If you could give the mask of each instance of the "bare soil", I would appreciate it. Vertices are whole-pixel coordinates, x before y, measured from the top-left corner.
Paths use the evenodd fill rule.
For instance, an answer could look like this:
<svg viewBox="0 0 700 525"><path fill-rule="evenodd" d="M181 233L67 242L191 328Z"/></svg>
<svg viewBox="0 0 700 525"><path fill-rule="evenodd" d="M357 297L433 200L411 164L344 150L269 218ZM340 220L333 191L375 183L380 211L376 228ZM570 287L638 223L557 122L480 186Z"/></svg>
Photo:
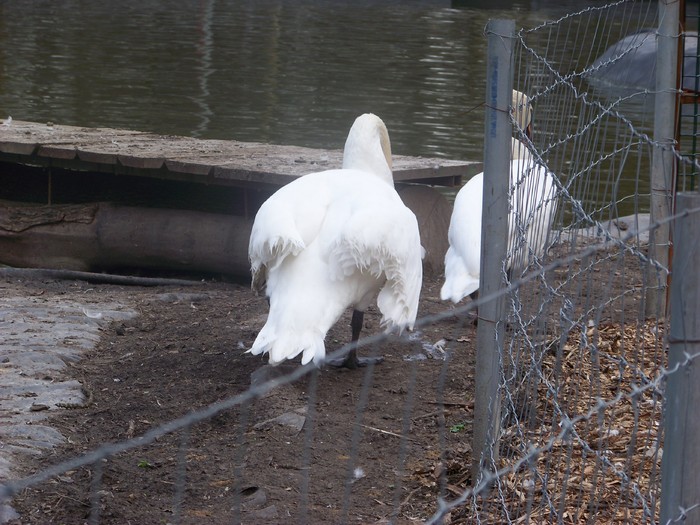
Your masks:
<svg viewBox="0 0 700 525"><path fill-rule="evenodd" d="M472 484L470 478L476 331L471 319L451 316L420 328L411 339L391 338L359 351L362 356L376 350L386 360L372 369L344 370L324 368L247 403L236 405L200 422L92 464L74 468L19 493L11 503L21 516L11 525L59 523L145 524L294 523L420 523L435 511L439 495L452 499ZM268 302L252 293L247 285L208 281L195 286L146 288L46 280L16 284L15 294L53 294L76 300L93 297L127 303L140 314L129 321L105 324L99 345L67 369L67 376L80 380L88 396L87 406L56 410L48 421L66 437L65 445L24 463L22 474L30 475L110 443L125 443L197 410L248 391L252 376L272 377L266 359L246 353L266 319ZM588 309L598 316L598 327L585 337L596 341L602 359L595 361L580 331L573 330L562 347L567 359L560 373L544 354L543 373L574 393L562 401L574 414L588 412L602 395L631 392L641 373L654 378L663 362L658 323L638 324L644 264L637 257L602 253L598 256L587 256L549 272L548 282L561 284L549 308L549 323L533 325L547 344L559 345L560 312L585 320ZM626 400L610 407L604 424L620 431L603 444L596 424L581 426L582 439L604 447L633 473L644 493L656 482L650 477L647 447L628 457L637 428L657 429L660 405L649 390L648 411L641 414ZM627 523L632 506L613 473L601 487L595 508L586 507L572 479L588 480L590 467L585 451L560 447L552 452L554 479L558 479L557 461L567 465L568 481L537 488L558 501L560 489L566 492L567 508L584 509L596 523ZM537 386L524 406L539 404L532 443L539 443L558 430L549 395ZM418 318L449 311L450 306L439 300L440 277L425 277ZM327 351L334 351L350 339L350 311L326 336ZM527 517L519 487L523 481L514 474L505 484L512 489L502 501ZM475 522L470 504L444 519L453 525ZM380 333L379 315L373 309L366 313L363 337ZM449 358L427 358L426 348L443 339ZM520 291L537 305L547 297L534 282L534 292ZM618 363L634 361L639 354L647 360L621 374ZM547 506L532 511L531 517L548 521ZM530 445L504 440L519 455ZM277 368L282 372L297 371L297 362ZM592 396L578 394L596 383ZM585 273L586 285L573 277ZM494 524L506 518L493 515Z"/></svg>
<svg viewBox="0 0 700 525"><path fill-rule="evenodd" d="M454 317L426 326L414 342L392 338L375 348L386 359L372 371L326 369L278 388L252 403L231 408L187 429L163 436L148 445L114 455L96 464L73 469L22 492L11 503L21 518L13 523L32 524L97 522L104 524L223 523L335 523L340 522L375 523L395 515L402 524L430 516L439 490L457 492L468 485L471 433L475 327ZM22 465L26 476L106 444L126 441L160 425L249 389L252 373L264 367L267 359L245 353L265 320L268 304L242 284L207 282L197 286L144 288L48 280L17 284L16 294L63 294L67 299L96 294L105 300L125 301L140 313L133 320L105 325L100 343L66 373L82 383L88 396L87 406L57 410L48 421L66 437L66 445ZM440 280L425 279L419 317L445 311L446 305L438 299ZM452 358L407 360L406 355L424 355L422 345L447 338ZM350 339L349 314L328 333L326 350L333 351ZM379 317L373 309L366 314L363 336L379 333ZM292 419L286 423L273 419L283 415ZM365 401L362 386L368 385Z"/></svg>

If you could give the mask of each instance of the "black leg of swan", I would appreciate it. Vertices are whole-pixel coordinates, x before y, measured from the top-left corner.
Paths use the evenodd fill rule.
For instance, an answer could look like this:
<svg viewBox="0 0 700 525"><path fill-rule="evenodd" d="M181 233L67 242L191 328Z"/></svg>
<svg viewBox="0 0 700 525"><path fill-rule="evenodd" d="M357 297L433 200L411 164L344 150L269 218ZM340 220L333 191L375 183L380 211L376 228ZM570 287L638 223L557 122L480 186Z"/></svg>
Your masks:
<svg viewBox="0 0 700 525"><path fill-rule="evenodd" d="M475 316L473 321L472 322L473 325L476 326L478 325L478 307L474 309L474 314ZM474 301L478 300L478 289L470 294L469 295L472 301Z"/></svg>
<svg viewBox="0 0 700 525"><path fill-rule="evenodd" d="M352 369L366 366L371 363L377 364L383 361L383 357L365 357L361 358L357 356L356 348L353 348L346 356L344 359L337 359L328 361L329 366L342 367ZM358 341L363 324L364 312L356 310L354 310L351 322L352 342Z"/></svg>

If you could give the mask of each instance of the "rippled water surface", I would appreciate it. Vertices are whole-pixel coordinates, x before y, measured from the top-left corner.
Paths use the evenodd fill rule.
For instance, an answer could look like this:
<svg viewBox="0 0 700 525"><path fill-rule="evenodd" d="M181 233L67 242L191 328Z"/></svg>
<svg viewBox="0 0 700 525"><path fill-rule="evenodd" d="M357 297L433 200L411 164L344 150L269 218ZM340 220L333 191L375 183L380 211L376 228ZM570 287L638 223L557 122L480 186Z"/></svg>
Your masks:
<svg viewBox="0 0 700 525"><path fill-rule="evenodd" d="M532 26L581 8L586 3L521 1L461 2L459 6L443 1L294 1L276 0L171 2L148 0L115 2L110 0L72 1L1 0L0 5L0 115L25 120L87 126L117 127L191 136L339 148L355 115L369 110L380 115L388 124L395 153L482 160L483 111L486 41L483 29L490 18L515 18L517 27Z"/></svg>

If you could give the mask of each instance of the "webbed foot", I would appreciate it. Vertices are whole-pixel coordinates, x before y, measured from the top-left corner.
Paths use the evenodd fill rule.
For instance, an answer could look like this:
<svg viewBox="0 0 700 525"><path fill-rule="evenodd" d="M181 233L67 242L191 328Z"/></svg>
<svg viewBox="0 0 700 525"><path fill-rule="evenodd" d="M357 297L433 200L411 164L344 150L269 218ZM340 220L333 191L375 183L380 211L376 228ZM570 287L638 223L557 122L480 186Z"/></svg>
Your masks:
<svg viewBox="0 0 700 525"><path fill-rule="evenodd" d="M356 350L352 349L344 358L339 358L326 361L326 364L333 367L342 368L355 369L367 366L371 364L377 364L382 362L384 358L380 356L372 357L357 357Z"/></svg>

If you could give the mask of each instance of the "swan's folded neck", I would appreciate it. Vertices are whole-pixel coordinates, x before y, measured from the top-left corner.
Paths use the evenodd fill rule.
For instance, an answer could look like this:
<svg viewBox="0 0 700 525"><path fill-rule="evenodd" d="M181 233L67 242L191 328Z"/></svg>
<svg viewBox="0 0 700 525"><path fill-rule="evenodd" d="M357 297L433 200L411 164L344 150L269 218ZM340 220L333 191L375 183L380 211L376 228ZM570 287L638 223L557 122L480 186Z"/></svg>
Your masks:
<svg viewBox="0 0 700 525"><path fill-rule="evenodd" d="M368 113L357 118L350 131L345 144L343 159L343 169L356 169L372 173L393 186L391 147L388 132L383 122L379 117Z"/></svg>

